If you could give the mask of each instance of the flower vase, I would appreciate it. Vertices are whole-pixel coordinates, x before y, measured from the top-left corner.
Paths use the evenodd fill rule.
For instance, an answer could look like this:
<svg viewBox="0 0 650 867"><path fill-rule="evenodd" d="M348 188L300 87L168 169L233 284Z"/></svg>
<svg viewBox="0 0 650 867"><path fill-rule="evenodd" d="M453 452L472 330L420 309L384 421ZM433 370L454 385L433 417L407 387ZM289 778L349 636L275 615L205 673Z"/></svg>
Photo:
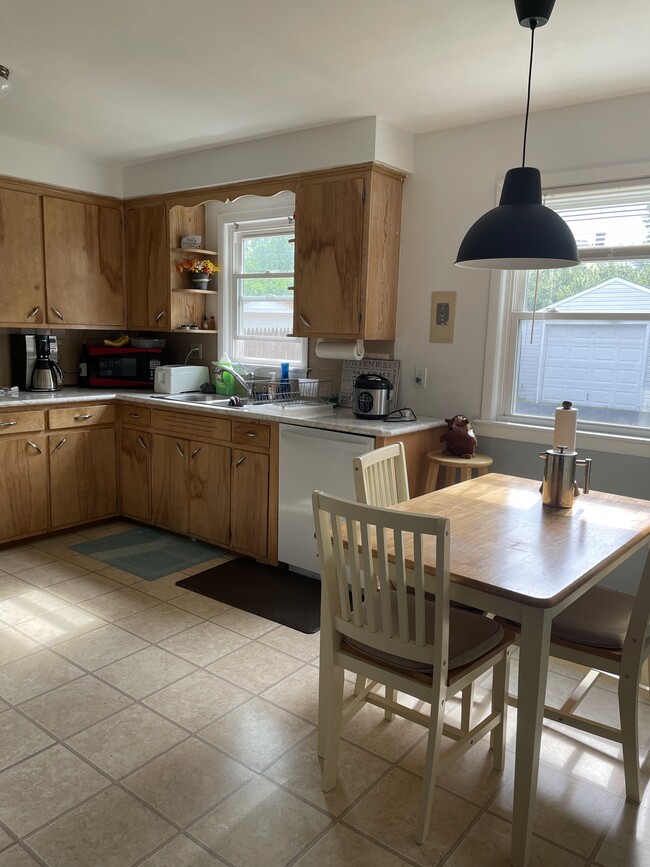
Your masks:
<svg viewBox="0 0 650 867"><path fill-rule="evenodd" d="M202 274L192 274L191 279L192 287L198 290L205 291L208 289L211 278L210 275Z"/></svg>

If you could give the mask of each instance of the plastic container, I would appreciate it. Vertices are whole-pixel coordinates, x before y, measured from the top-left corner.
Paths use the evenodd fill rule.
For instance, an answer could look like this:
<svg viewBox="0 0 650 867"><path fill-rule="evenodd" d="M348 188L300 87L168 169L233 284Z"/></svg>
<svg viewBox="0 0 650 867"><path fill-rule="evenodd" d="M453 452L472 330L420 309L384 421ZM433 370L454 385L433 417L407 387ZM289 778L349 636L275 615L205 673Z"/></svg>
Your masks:
<svg viewBox="0 0 650 867"><path fill-rule="evenodd" d="M303 378L298 378L298 390L301 398L312 399L318 398L319 394L319 379Z"/></svg>
<svg viewBox="0 0 650 867"><path fill-rule="evenodd" d="M233 376L224 371L221 373L213 373L213 383L217 394L225 396L232 396L234 393L235 381ZM218 366L233 367L232 361L225 352L217 363L212 363Z"/></svg>
<svg viewBox="0 0 650 867"><path fill-rule="evenodd" d="M281 373L280 382L278 388L278 397L281 399L286 399L290 394L289 369L289 362L281 363Z"/></svg>

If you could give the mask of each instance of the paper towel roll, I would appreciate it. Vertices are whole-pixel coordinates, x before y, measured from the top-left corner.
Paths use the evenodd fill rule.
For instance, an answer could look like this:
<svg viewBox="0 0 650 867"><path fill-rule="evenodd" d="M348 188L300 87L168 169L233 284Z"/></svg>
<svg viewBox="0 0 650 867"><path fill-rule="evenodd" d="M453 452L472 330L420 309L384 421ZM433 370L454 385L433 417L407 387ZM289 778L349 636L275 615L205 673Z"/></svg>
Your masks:
<svg viewBox="0 0 650 867"><path fill-rule="evenodd" d="M316 343L315 352L317 357L324 359L362 360L364 356L364 345L362 340L352 341L343 341L321 340Z"/></svg>
<svg viewBox="0 0 650 867"><path fill-rule="evenodd" d="M555 423L553 443L554 450L561 446L566 446L567 451L576 451L577 413L577 409L572 408L571 402L564 401L562 407L558 407L555 412Z"/></svg>

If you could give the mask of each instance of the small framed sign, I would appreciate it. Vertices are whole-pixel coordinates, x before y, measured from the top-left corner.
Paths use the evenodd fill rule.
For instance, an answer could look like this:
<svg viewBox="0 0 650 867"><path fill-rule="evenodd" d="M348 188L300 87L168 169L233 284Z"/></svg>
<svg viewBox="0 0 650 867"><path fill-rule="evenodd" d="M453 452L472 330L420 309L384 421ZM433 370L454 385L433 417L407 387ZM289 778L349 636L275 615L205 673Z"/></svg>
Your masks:
<svg viewBox="0 0 650 867"><path fill-rule="evenodd" d="M181 235L181 243L180 245L182 249L200 249L202 246L202 236L194 235Z"/></svg>

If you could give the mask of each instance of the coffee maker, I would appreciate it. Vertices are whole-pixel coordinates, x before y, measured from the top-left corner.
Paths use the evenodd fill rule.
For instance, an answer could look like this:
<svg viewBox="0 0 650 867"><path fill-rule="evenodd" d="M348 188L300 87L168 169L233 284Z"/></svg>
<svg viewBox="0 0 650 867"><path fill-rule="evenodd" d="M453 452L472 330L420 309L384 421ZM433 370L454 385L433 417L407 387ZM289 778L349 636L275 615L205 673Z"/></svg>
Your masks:
<svg viewBox="0 0 650 867"><path fill-rule="evenodd" d="M12 335L12 379L19 389L24 390L43 392L51 392L58 391L62 386L64 374L58 362L59 355L57 337L49 335L31 334L33 335Z"/></svg>

